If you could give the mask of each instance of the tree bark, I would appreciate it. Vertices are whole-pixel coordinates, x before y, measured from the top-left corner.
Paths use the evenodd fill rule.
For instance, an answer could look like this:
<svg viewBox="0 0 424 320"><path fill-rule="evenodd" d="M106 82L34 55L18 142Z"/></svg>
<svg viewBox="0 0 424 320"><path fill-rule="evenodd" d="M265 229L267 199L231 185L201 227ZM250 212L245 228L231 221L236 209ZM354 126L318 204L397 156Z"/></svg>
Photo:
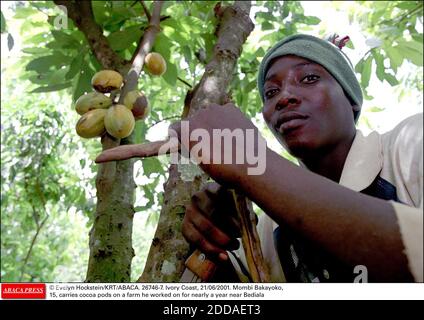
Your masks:
<svg viewBox="0 0 424 320"><path fill-rule="evenodd" d="M119 71L129 63L121 58L110 46L107 39L103 34L103 30L96 22L94 18L91 1L79 1L55 0L54 4L66 7L67 11L68 17L73 20L75 24L81 32L83 32L92 51L95 55L97 59L104 69L112 69Z"/></svg>
<svg viewBox="0 0 424 320"><path fill-rule="evenodd" d="M134 160L129 160L106 163L100 165L96 182L98 203L94 223L90 235L90 254L86 282L129 282L131 274L131 261L135 254L132 245L132 231L134 211L134 191L136 187L133 178L133 168ZM145 31L142 39L132 60L132 65L125 79L126 83L121 90L119 101L121 104L126 93L136 88L139 76L144 64L144 58L151 48L159 28L160 10L163 3L156 1L149 26ZM117 141L107 134L102 140L103 150L119 145L119 140ZM133 133L129 138L123 139L120 144L133 143Z"/></svg>
<svg viewBox="0 0 424 320"><path fill-rule="evenodd" d="M133 159L124 161L112 162L99 165L98 173L96 178L97 198L97 205L93 225L89 235L90 254L86 278L85 282L129 282L131 273L131 263L134 253L132 246L132 231L134 211L134 191L136 187L133 178ZM83 32L95 56L104 69L115 69L125 76L125 84L121 91L119 102L123 101L125 94L137 87L138 78L143 67L145 55L150 51L159 28L160 18L160 11L163 3L156 0L149 24L131 60L131 64L118 56L110 47L101 27L95 22L91 4L91 1L56 1L55 4L66 6L69 18L74 21L79 30ZM125 139L116 139L105 133L101 140L103 151L121 144L128 144L133 142L133 135Z"/></svg>
<svg viewBox="0 0 424 320"><path fill-rule="evenodd" d="M208 179L207 174L199 175L191 182L183 181L176 165L171 165L169 171L169 177L164 186L164 200L157 229L149 253L144 271L138 282L178 282L185 267L184 263L189 253L189 246L183 237L181 231L181 226L186 206L190 201L192 194L201 189ZM214 8L219 21L216 32L218 38L214 50L214 57L207 65L202 79L192 92L187 93L192 96L186 101L190 108L184 115L190 114L211 103L224 104L229 100L227 90L232 78L232 74L238 58L241 54L242 46L253 29L253 24L249 17L250 1L235 1L235 5L224 7L218 5Z"/></svg>

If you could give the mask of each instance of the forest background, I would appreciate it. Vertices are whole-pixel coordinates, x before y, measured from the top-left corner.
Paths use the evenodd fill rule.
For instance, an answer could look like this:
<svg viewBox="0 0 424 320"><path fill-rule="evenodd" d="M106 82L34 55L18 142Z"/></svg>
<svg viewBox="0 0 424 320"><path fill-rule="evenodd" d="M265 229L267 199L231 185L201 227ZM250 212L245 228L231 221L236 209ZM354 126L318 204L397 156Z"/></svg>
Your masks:
<svg viewBox="0 0 424 320"><path fill-rule="evenodd" d="M102 69L85 36L53 1L10 1L1 4L1 281L73 282L86 280L90 253L89 236L96 210L96 178L98 167L93 160L101 151L100 139L83 140L74 132L78 116L74 109L74 101L85 92L91 91L90 81L93 74ZM265 126L260 112L261 106L256 84L258 64L268 48L282 37L301 32L323 37L331 33L350 36L351 41L345 51L352 61L366 97L358 127L367 134L373 130L385 132L410 115L423 111L423 3L419 1L286 2L253 1L250 15L255 27L244 45L229 89L235 102L247 116L251 117L266 138L270 147L285 157L289 157ZM168 63L167 72L161 77L153 77L146 72L141 73L138 86L150 100L151 112L148 118L137 123L132 139L134 143L163 139L171 122L180 118L186 94L202 77L206 63L212 56L215 39L214 32L217 20L214 14L215 1L166 1L162 9L161 32L157 34L152 50L161 53ZM133 205L134 211L131 240L135 255L131 262L129 281L136 281L143 271L160 216L164 195L163 185L168 178L168 158L164 157L134 162L132 174L136 186ZM140 1L92 1L94 21L100 26L112 50L123 60L130 59L149 20ZM144 1L148 12L152 10L153 1Z"/></svg>

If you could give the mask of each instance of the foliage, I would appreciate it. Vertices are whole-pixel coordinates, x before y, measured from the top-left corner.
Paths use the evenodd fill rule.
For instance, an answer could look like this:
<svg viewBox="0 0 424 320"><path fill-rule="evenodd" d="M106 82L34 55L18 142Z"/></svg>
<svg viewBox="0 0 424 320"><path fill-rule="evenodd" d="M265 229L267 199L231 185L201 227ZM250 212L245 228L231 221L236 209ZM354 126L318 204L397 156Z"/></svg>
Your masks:
<svg viewBox="0 0 424 320"><path fill-rule="evenodd" d="M1 32L11 37L11 29L18 33L21 49L15 64L7 63L7 70L2 70L2 77L7 83L2 99L2 281L19 281L22 266L36 231L45 217L49 216L39 233L25 269L23 280L51 281L64 278L61 272L74 265L74 280L82 280L87 254L87 227L80 222L89 220L95 204L94 180L96 167L92 160L101 148L98 140L82 140L73 132L77 117L72 103L85 92L91 91L90 82L92 75L101 68L83 35L68 19L66 28L58 28L57 21L65 15L52 1L17 2L12 3L13 17L1 15ZM161 77L153 77L143 72L139 80L139 89L145 92L152 107L151 114L145 121L136 123L136 143L144 142L159 124L167 124L181 115L186 94L201 78L207 61L213 53L215 17L213 12L216 1L166 1L162 12L164 19L153 49L165 58L168 65L167 72ZM389 2L353 2L349 4L333 4L341 10L349 10L351 21L360 25L369 40L370 49L354 67L365 90L374 76L394 86L401 82L405 84L402 90L422 90L422 70L412 75L399 73L402 65L422 66L422 1L393 1ZM256 87L256 75L259 63L269 47L283 37L299 32L304 32L317 35L321 22L318 17L306 15L301 2L295 1L256 1L253 6L255 29L245 45L229 90L235 103L250 117L259 118L261 103ZM139 275L149 246L153 227L157 222L167 164L166 157L135 162L135 178L138 185L135 207L140 223L134 231L137 271ZM124 59L130 59L147 24L147 19L139 1L92 1L94 16L114 50ZM152 1L146 1L147 7L151 9Z"/></svg>
<svg viewBox="0 0 424 320"><path fill-rule="evenodd" d="M2 101L2 171L1 175L2 187L1 199L2 219L1 231L2 259L2 281L51 281L55 279L70 279L73 275L59 275L54 272L58 266L72 264L77 251L81 251L84 247L74 248L75 244L83 245L86 234L79 233L85 228L83 212L87 214L93 209L93 202L88 201L87 186L92 184L92 179L83 180L83 175L77 173L82 169L75 155L78 154L85 158L82 146L70 132L74 129L69 126L70 120L50 102L29 96L22 98L16 94L16 98L11 97L6 101ZM84 258L75 263L81 268ZM69 221L75 221L74 228L69 227Z"/></svg>
<svg viewBox="0 0 424 320"><path fill-rule="evenodd" d="M355 71L361 74L361 85L365 90L369 85L371 74L374 73L381 82L386 81L392 86L397 86L398 84L411 77L410 73L400 80L397 74L399 68L406 60L418 67L421 72L414 72L413 76L418 89L422 91L423 41L423 35L422 31L423 21L423 1L385 1L369 2L363 1L354 5L362 7L350 12L350 19L359 23L362 27L364 31L369 37L366 44L371 48L355 66Z"/></svg>

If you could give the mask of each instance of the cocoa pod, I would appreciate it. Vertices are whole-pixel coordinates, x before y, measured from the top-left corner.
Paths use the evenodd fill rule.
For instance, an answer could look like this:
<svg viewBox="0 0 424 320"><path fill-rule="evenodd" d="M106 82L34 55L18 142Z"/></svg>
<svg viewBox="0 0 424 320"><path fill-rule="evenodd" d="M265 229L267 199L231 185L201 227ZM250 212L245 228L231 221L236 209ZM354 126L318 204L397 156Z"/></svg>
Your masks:
<svg viewBox="0 0 424 320"><path fill-rule="evenodd" d="M112 101L110 98L99 92L91 92L86 94L85 94L78 98L77 102L76 100L75 108L78 114L82 115L91 110L96 109L105 109L112 105Z"/></svg>
<svg viewBox="0 0 424 320"><path fill-rule="evenodd" d="M136 90L134 90L127 93L124 99L124 104L132 113L136 121L145 119L148 115L150 110L149 108L148 101L146 97L143 93Z"/></svg>
<svg viewBox="0 0 424 320"><path fill-rule="evenodd" d="M76 125L76 131L78 135L84 138L92 138L100 136L105 132L105 128L104 121L107 110L105 109L95 109L87 112L79 119Z"/></svg>
<svg viewBox="0 0 424 320"><path fill-rule="evenodd" d="M135 124L135 120L133 115L131 111L124 105L114 105L108 109L106 114L104 120L105 127L108 133L113 137L122 139L130 135L134 128Z"/></svg>
<svg viewBox="0 0 424 320"><path fill-rule="evenodd" d="M123 82L123 78L121 74L113 70L103 70L98 72L93 76L93 77L91 82L94 89L99 92L106 93L110 92L113 90L119 89L122 86Z"/></svg>
<svg viewBox="0 0 424 320"><path fill-rule="evenodd" d="M166 62L162 56L158 53L152 52L148 54L147 54L145 58L145 66L148 71L153 75L160 76L166 72L167 67Z"/></svg>

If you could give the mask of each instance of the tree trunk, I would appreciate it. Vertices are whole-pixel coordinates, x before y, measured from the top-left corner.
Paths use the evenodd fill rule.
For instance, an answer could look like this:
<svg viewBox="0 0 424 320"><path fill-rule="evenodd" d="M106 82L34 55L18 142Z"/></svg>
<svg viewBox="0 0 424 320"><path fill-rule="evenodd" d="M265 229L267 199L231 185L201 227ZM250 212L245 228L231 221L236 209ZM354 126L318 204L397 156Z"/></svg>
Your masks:
<svg viewBox="0 0 424 320"><path fill-rule="evenodd" d="M97 206L93 226L89 234L90 238L89 242L90 252L86 282L129 282L131 273L131 263L134 253L132 246L132 231L134 211L134 190L136 186L133 179L133 159L124 161L112 162L99 165L96 181L97 195ZM68 16L84 35L97 59L104 69L112 69L121 73L125 78L125 84L120 93L119 103L122 103L126 93L132 90L136 89L139 76L144 64L144 58L151 48L156 35L159 31L160 13L163 2L159 1L154 2L152 15L144 5L145 14L149 17L149 25L146 29L132 58L131 63L120 58L111 48L107 39L103 34L103 29L95 22L91 1L83 1L75 2L71 1L55 0L56 4L66 7ZM103 150L125 144L133 143L133 134L128 138L120 140L105 134L101 140Z"/></svg>
<svg viewBox="0 0 424 320"><path fill-rule="evenodd" d="M132 229L134 210L133 205L135 184L133 180L133 160L107 163L99 166L96 182L97 194L97 206L93 226L89 234L90 254L86 282L126 282L130 280L131 261L134 254L132 247ZM100 25L95 22L91 1L82 1L78 2L55 0L55 4L65 6L67 10L68 17L73 20L75 24L84 35L92 51L103 69L113 69L124 75L128 71L129 63L118 56L111 48ZM121 141L106 134L101 139L103 150L125 143L131 143L131 137Z"/></svg>
<svg viewBox="0 0 424 320"><path fill-rule="evenodd" d="M86 282L126 282L130 281L131 262L134 255L134 251L132 247L132 232L134 209L133 205L134 201L134 190L136 186L133 179L133 160L126 160L117 162L107 163L99 168L96 181L97 193L97 206L93 226L90 232L90 254ZM108 140L112 139L108 136L103 142L103 150L108 149Z"/></svg>
<svg viewBox="0 0 424 320"><path fill-rule="evenodd" d="M197 175L193 182L182 181L177 165L171 165L169 171L169 177L164 187L164 201L160 216L159 223L150 249L145 268L138 282L178 282L184 269L184 262L188 255L189 245L182 236L181 227L186 205L190 202L191 195L202 188L208 178L205 174ZM250 6L250 1L236 1L234 5L226 7L216 6L214 11L218 17L217 33L218 38L214 50L214 58L207 64L203 77L192 94L188 115L211 103L223 104L228 101L227 90L232 78L232 74L237 60L241 53L242 46L253 29L253 24L249 18Z"/></svg>
<svg viewBox="0 0 424 320"><path fill-rule="evenodd" d="M132 245L132 231L134 211L134 193L136 187L133 177L133 159L123 161L111 162L100 165L96 181L97 193L97 205L94 223L90 233L90 254L86 282L129 282L131 275L131 261L135 254ZM160 13L163 3L155 0L152 15L148 14L149 18L149 26L145 31L133 56L131 67L127 74L125 67L118 71L125 75L125 84L120 93L119 103L123 103L126 93L137 88L138 79L144 64L145 57L152 47L156 35L159 31ZM134 140L134 132L127 138L119 141L106 134L102 139L103 150L125 144L132 144Z"/></svg>

